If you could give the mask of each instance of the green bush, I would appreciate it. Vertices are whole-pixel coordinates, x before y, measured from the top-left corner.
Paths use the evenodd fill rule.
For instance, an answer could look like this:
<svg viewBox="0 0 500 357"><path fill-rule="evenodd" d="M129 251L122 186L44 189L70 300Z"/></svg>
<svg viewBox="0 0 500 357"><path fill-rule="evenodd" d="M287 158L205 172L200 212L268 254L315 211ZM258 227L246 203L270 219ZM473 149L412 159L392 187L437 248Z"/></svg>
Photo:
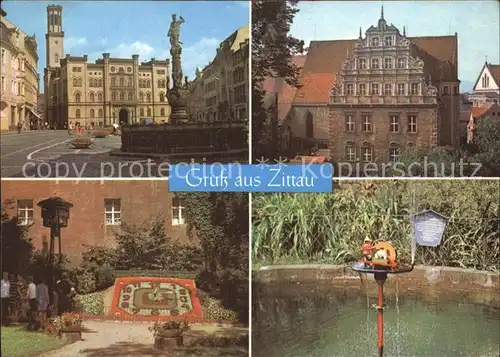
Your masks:
<svg viewBox="0 0 500 357"><path fill-rule="evenodd" d="M356 184L344 189L339 189L332 194L262 194L254 195L253 243L252 250L254 264L264 264L284 261L325 262L340 264L351 262L359 258L361 242L366 235L374 239L383 239L392 241L401 260L410 261L410 245L412 234L409 215L423 210L432 209L449 218L441 246L435 248L419 247L416 256L416 263L497 270L500 258L499 215L499 181L475 181L441 180L436 181L391 181Z"/></svg>
<svg viewBox="0 0 500 357"><path fill-rule="evenodd" d="M78 294L87 294L96 291L97 286L97 282L96 275L97 267L87 264L83 264L73 268L70 272L70 278L73 283Z"/></svg>
<svg viewBox="0 0 500 357"><path fill-rule="evenodd" d="M115 280L115 275L114 270L111 266L107 265L101 266L98 270L96 278L96 289L98 290L102 290L107 288L113 285Z"/></svg>

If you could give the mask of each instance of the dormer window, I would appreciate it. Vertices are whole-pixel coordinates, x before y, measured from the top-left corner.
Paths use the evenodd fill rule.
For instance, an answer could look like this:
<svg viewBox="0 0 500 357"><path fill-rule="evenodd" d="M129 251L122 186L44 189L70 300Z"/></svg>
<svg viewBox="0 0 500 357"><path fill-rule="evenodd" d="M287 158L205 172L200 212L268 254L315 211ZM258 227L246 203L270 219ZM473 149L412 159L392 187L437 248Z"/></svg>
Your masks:
<svg viewBox="0 0 500 357"><path fill-rule="evenodd" d="M377 37L372 37L371 40L371 46L374 47L378 47L379 45L379 38Z"/></svg>
<svg viewBox="0 0 500 357"><path fill-rule="evenodd" d="M388 37L390 36L386 37L385 36L384 42L385 46L391 46L393 45L392 38L393 37Z"/></svg>

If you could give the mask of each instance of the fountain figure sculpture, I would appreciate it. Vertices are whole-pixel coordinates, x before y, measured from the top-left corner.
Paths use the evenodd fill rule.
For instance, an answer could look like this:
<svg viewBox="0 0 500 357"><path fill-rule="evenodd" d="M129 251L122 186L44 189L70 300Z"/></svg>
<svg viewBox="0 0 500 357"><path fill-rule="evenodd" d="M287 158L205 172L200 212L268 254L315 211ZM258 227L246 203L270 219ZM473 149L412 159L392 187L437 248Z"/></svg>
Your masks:
<svg viewBox="0 0 500 357"><path fill-rule="evenodd" d="M187 99L189 91L183 83L182 62L181 64L182 43L180 40L180 32L181 24L185 22L185 21L181 15L178 20L176 14L172 14L172 21L168 33L171 47L170 52L172 59L172 81L173 83L172 88L168 88L167 96L171 107L171 112L170 121L175 124L185 122L188 120L187 107Z"/></svg>

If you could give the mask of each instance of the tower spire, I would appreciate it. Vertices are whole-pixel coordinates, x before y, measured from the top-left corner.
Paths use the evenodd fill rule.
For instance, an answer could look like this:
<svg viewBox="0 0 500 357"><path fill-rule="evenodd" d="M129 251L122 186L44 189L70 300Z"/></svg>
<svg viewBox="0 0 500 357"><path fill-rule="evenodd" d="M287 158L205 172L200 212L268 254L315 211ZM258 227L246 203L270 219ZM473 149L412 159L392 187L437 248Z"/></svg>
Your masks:
<svg viewBox="0 0 500 357"><path fill-rule="evenodd" d="M384 17L384 8L382 3L381 10L381 18L383 21Z"/></svg>
<svg viewBox="0 0 500 357"><path fill-rule="evenodd" d="M359 32L359 39L362 39L362 30L360 25Z"/></svg>
<svg viewBox="0 0 500 357"><path fill-rule="evenodd" d="M406 36L406 27L404 24L403 31L403 36L407 37Z"/></svg>

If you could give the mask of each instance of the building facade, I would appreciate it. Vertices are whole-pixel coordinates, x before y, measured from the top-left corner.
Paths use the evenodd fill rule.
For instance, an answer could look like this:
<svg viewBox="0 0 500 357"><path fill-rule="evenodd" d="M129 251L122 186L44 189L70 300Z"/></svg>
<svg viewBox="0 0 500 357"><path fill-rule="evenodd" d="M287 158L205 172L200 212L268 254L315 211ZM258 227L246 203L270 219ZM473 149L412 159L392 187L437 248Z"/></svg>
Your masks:
<svg viewBox="0 0 500 357"><path fill-rule="evenodd" d="M169 71L169 60L157 60L153 58L149 61L140 63L138 54L128 58L114 58L108 53L103 53L103 57L91 63L86 55L78 57L67 54L63 57L64 49L64 33L62 25L62 6L47 6L47 19L48 23L46 36L47 64L44 75L45 81L45 119L60 128L78 123L87 127L96 127L109 126L115 123L144 123L147 119L158 123L167 122L170 116L170 108L167 98Z"/></svg>
<svg viewBox="0 0 500 357"><path fill-rule="evenodd" d="M311 41L299 79L300 84L293 96L291 107L287 112L287 119L282 124L288 142L305 141L329 148L331 159L337 162L389 162L397 160L400 151L413 147L432 148L438 146L448 146L459 147L460 139L459 127L460 109L457 51L457 33L453 36L408 37L405 30L401 31L385 21L382 8L382 14L376 26L371 26L365 33L360 29L358 39L350 40Z"/></svg>
<svg viewBox="0 0 500 357"><path fill-rule="evenodd" d="M197 78L191 84L191 96L189 100L189 110L190 120L207 122L229 120L248 121L249 111L248 107L249 85L249 57L250 53L249 34L249 24L236 31L219 45L215 58L202 71L197 73Z"/></svg>
<svg viewBox="0 0 500 357"><path fill-rule="evenodd" d="M61 234L62 253L67 255L71 260L77 262L87 249L84 245L95 245L110 246L114 244L116 235L123 231L123 226L133 226L150 225L155 219L162 219L168 236L175 240L185 244L198 244L196 238L190 237L187 233L184 208L181 200L168 190L168 181L38 181L32 180L21 183L17 181L3 181L1 189L3 204L9 217L17 217L19 225L27 228L28 238L32 238L35 248L44 249L50 236L50 229L43 226L41 210L37 203L51 197L59 197L73 204L70 213L68 227L62 229ZM82 195L87 198L82 200Z"/></svg>
<svg viewBox="0 0 500 357"><path fill-rule="evenodd" d="M5 18L8 15L2 10L0 29L1 37L0 43L1 59L1 92L0 113L1 131L15 128L19 122L27 129L36 125L39 116L36 111L37 105L37 98L39 91L39 76L37 72L38 60L36 36L30 36Z"/></svg>
<svg viewBox="0 0 500 357"><path fill-rule="evenodd" d="M473 92L468 94L468 97L475 107L488 107L494 104L500 104L500 65L492 65L491 63L485 62L473 88Z"/></svg>

